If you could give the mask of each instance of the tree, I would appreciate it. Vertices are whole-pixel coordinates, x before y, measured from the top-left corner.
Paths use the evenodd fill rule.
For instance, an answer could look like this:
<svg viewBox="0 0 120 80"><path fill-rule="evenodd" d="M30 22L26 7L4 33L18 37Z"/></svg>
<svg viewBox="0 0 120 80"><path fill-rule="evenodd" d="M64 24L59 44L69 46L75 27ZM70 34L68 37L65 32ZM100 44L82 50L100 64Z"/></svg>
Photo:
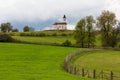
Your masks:
<svg viewBox="0 0 120 80"><path fill-rule="evenodd" d="M19 32L19 30L15 28L16 29L12 29L12 32Z"/></svg>
<svg viewBox="0 0 120 80"><path fill-rule="evenodd" d="M119 41L120 43L120 23L119 21L117 25L113 27L111 38L110 40L111 40L110 46L115 47L116 46Z"/></svg>
<svg viewBox="0 0 120 80"><path fill-rule="evenodd" d="M94 16L88 16L84 19L86 19L86 39L87 37L86 41L87 39L86 43L87 41L87 46L90 47L91 45L94 46L95 38L95 32L93 26L94 28L95 21L93 17Z"/></svg>
<svg viewBox="0 0 120 80"><path fill-rule="evenodd" d="M61 44L64 46L71 46L72 45L71 41L67 40Z"/></svg>
<svg viewBox="0 0 120 80"><path fill-rule="evenodd" d="M0 42L11 42L15 41L10 35L5 33L1 33L0 36Z"/></svg>
<svg viewBox="0 0 120 80"><path fill-rule="evenodd" d="M112 35L114 32L113 28L116 24L116 20L117 22L116 18L115 13L108 11L103 11L101 15L97 18L97 23L99 27L101 30L102 44L102 45L106 47L111 46L111 42L112 44L111 40L112 42L111 38L114 36Z"/></svg>
<svg viewBox="0 0 120 80"><path fill-rule="evenodd" d="M82 47L84 47L85 35L85 19L84 18L80 20L77 24L75 28L76 29L74 33L74 37L76 41L76 43Z"/></svg>
<svg viewBox="0 0 120 80"><path fill-rule="evenodd" d="M12 25L9 23L2 23L0 29L1 27L1 31L4 32L8 32L12 31Z"/></svg>
<svg viewBox="0 0 120 80"><path fill-rule="evenodd" d="M24 32L29 32L30 31L30 27L29 26L25 26L23 29Z"/></svg>
<svg viewBox="0 0 120 80"><path fill-rule="evenodd" d="M77 24L75 29L76 29L74 33L74 38L76 39L76 43L82 47L89 47L94 45L95 39L94 31L93 26L95 22L95 21L92 16L88 16L80 20Z"/></svg>

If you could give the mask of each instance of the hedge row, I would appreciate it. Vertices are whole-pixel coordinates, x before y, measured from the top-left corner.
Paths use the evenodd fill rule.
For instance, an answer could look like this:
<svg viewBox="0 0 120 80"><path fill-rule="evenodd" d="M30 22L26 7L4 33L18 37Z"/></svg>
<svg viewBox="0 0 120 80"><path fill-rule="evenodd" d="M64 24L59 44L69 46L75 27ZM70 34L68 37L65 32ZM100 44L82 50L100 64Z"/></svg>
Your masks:
<svg viewBox="0 0 120 80"><path fill-rule="evenodd" d="M35 36L36 38L36 36L40 37L47 36L70 36L74 34L70 33L64 33L60 32L62 33L56 33L58 32L51 33L39 32L10 32L12 33L7 33L10 34L12 36Z"/></svg>

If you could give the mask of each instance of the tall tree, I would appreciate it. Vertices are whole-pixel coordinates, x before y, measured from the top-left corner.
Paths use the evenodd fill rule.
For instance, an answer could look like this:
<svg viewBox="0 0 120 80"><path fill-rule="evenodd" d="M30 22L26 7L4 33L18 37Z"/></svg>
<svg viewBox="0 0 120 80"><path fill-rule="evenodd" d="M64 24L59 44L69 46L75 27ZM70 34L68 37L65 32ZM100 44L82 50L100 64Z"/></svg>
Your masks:
<svg viewBox="0 0 120 80"><path fill-rule="evenodd" d="M94 31L93 26L95 22L95 21L92 16L88 16L82 19L77 23L75 32L74 33L74 37L76 40L77 44L78 44L82 47L89 47L94 45L95 39Z"/></svg>
<svg viewBox="0 0 120 80"><path fill-rule="evenodd" d="M85 27L86 23L85 25L85 19L84 18L80 20L77 24L75 28L76 29L74 33L74 38L76 39L76 43L82 47L84 47L84 42L85 44L84 40L85 42Z"/></svg>
<svg viewBox="0 0 120 80"><path fill-rule="evenodd" d="M120 22L118 22L116 26L113 27L111 38L111 40L110 38L111 42L110 46L115 47L116 46L119 41L120 43Z"/></svg>
<svg viewBox="0 0 120 80"><path fill-rule="evenodd" d="M0 29L1 27L1 31L4 32L8 32L12 31L12 25L9 23L2 23Z"/></svg>
<svg viewBox="0 0 120 80"><path fill-rule="evenodd" d="M90 47L92 45L93 47L95 40L95 33L94 35L95 32L93 26L94 28L95 21L93 17L94 16L88 16L84 19L86 19L86 37L87 41L85 42L87 42L87 46Z"/></svg>
<svg viewBox="0 0 120 80"><path fill-rule="evenodd" d="M113 26L117 25L116 24L116 18L115 13L108 11L103 11L102 13L97 19L98 22L97 23L100 29L101 29L102 37L102 45L106 47L110 46L111 44L111 39L110 41L112 34L113 30Z"/></svg>

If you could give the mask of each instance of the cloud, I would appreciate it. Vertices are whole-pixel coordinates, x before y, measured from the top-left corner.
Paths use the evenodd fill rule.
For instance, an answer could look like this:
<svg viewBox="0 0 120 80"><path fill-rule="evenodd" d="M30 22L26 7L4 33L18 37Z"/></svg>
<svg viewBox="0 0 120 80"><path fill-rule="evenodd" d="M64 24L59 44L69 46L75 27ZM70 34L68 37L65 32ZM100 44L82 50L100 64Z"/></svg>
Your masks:
<svg viewBox="0 0 120 80"><path fill-rule="evenodd" d="M88 5L88 3L87 0L0 0L0 13L1 11L0 18L2 20L23 20L32 21L37 19L38 20L45 20L59 16L65 14L67 14L73 17L74 16L78 16L81 12L81 14L86 12L86 10L90 9L95 7L95 8L100 6L104 3L101 2L101 0L90 0ZM97 4L98 3L100 4Z"/></svg>
<svg viewBox="0 0 120 80"><path fill-rule="evenodd" d="M37 21L44 22L50 20L54 20L59 21L60 17L61 19L63 15L66 14L67 18L69 24L74 25L75 25L80 18L90 15L92 15L96 17L101 14L101 11L106 9L111 11L115 12L119 20L120 18L120 1L118 0L0 0L0 23L5 22L15 22L19 23L25 22L30 23ZM51 24L47 25L48 26Z"/></svg>

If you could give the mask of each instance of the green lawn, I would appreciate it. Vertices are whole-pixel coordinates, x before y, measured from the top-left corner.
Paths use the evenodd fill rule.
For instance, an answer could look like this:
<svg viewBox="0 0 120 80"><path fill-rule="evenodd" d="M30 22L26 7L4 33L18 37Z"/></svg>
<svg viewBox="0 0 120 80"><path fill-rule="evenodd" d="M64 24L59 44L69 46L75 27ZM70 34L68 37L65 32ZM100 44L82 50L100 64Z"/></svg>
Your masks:
<svg viewBox="0 0 120 80"><path fill-rule="evenodd" d="M58 47L54 46L35 45L29 44L22 44L4 43L0 43L0 80L83 80L78 76L72 75L64 71L63 67L63 63L64 59L67 55L75 50L77 50L77 48ZM90 79L84 79L87 80L92 80Z"/></svg>
<svg viewBox="0 0 120 80"><path fill-rule="evenodd" d="M73 37L71 36L53 36L39 37L34 37L20 36L11 36L14 38L18 40L24 41L35 42L42 42L55 43L60 43L60 44L66 41L67 40L71 41L74 45L75 43L75 41Z"/></svg>
<svg viewBox="0 0 120 80"><path fill-rule="evenodd" d="M120 51L106 50L97 50L99 51L94 51L87 53L83 53L79 55L79 57L74 58L74 60L72 62L73 64L80 68L82 68L82 67L86 69L91 70L96 69L98 71L102 70L105 71L112 71L116 74L119 74L120 77Z"/></svg>

